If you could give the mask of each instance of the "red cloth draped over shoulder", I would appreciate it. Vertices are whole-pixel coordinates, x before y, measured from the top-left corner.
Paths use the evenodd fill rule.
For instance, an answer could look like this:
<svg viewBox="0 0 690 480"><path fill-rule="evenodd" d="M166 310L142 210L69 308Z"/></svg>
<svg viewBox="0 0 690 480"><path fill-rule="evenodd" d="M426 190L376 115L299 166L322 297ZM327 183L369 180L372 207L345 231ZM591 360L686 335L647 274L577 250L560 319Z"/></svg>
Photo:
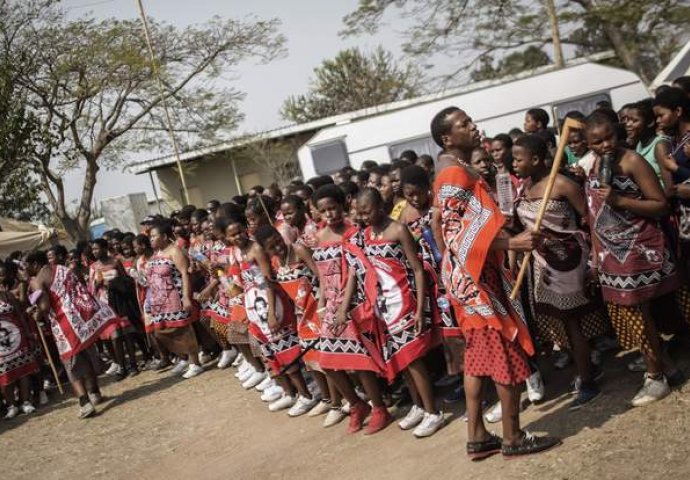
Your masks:
<svg viewBox="0 0 690 480"><path fill-rule="evenodd" d="M501 232L505 220L491 196L488 187L481 178L462 166L445 167L437 176L434 185L435 202L440 210L443 238L447 248L442 263L442 278L463 333L475 329L491 328L498 331L508 340L518 342L527 354L533 355L534 349L520 304L509 299L512 284L509 273L503 266L503 254L499 251L491 251L492 242Z"/></svg>

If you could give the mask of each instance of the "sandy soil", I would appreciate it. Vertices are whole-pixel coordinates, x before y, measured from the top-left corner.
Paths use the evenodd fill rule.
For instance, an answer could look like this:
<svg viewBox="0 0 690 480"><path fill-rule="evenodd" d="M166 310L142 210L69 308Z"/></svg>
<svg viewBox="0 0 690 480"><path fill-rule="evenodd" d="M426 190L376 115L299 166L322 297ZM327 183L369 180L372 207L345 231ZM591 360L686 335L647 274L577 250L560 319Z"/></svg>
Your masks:
<svg viewBox="0 0 690 480"><path fill-rule="evenodd" d="M574 414L566 409L571 397L563 394L573 371L547 371L549 397L539 405L528 406L523 415L523 424L532 431L560 435L565 441L561 447L537 456L510 461L497 456L481 463L470 463L465 456L465 424L457 418L464 407L460 403L447 411L449 424L432 438L420 440L392 425L376 436L346 435L344 423L326 431L321 425L322 418L288 418L285 413L270 413L255 392L243 391L230 370L221 371L211 367L202 376L186 381L170 378L164 373L146 372L136 378L106 385L103 390L111 399L101 407L99 416L86 421L78 421L75 398L55 402L33 415L0 422L0 476L9 479L120 478L153 479L265 479L269 478L336 479L460 478L465 479L690 479L690 450L686 440L690 435L690 384L660 402L644 409L630 409L627 404L641 382L641 374L627 373L625 364L632 356L607 358L602 395L594 404ZM681 364L687 373L690 365L687 354Z"/></svg>

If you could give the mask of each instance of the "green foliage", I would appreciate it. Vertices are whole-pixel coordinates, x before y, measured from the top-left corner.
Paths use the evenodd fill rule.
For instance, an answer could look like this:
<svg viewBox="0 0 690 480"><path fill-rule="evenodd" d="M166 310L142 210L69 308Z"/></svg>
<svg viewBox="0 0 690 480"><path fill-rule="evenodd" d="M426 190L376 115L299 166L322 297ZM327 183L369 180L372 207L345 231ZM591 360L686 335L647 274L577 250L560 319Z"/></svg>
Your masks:
<svg viewBox="0 0 690 480"><path fill-rule="evenodd" d="M344 18L344 36L375 32L393 15L412 21L414 25L406 30L402 47L409 55L423 57L427 63L429 57L439 53L456 57L458 68L449 73L450 77L468 77L472 68L479 64L484 68L489 57L489 63L529 47L543 48L552 42L548 18L543 2L527 0L360 0L358 8ZM613 49L625 67L638 73L648 83L690 37L687 27L690 21L690 3L685 0L558 0L556 4L562 44L577 55L593 53Z"/></svg>
<svg viewBox="0 0 690 480"><path fill-rule="evenodd" d="M284 54L284 38L277 32L279 21L249 18L241 20L214 18L205 24L180 29L168 24L150 20L153 47L163 87L161 92L145 43L142 24L132 3L132 20L82 18L69 21L54 1L36 0L0 0L0 44L11 61L13 72L27 99L27 105L39 124L39 138L32 159L32 167L39 176L47 199L62 223L76 236L86 236L98 170L122 166L125 154L157 148L171 148L162 106L165 100L169 105L178 142L182 148L190 148L210 140L219 141L229 137L243 117L239 109L242 93L230 87L220 85L218 79L232 75L240 63L251 60L266 62ZM67 211L62 177L64 173L77 168L84 172L82 194L74 214Z"/></svg>
<svg viewBox="0 0 690 480"><path fill-rule="evenodd" d="M320 67L314 69L314 77L307 94L292 96L286 99L280 112L284 118L293 122L300 123L416 96L420 90L421 73L411 64L401 65L396 63L391 53L379 47L372 54L368 55L356 48L341 51L335 58L324 61Z"/></svg>

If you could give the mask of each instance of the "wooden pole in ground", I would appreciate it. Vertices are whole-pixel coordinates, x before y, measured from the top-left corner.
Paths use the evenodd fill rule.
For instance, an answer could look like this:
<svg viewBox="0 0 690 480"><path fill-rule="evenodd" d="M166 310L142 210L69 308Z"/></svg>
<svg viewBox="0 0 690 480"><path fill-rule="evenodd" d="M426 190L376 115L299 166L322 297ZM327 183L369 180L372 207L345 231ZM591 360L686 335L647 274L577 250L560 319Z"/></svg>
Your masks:
<svg viewBox="0 0 690 480"><path fill-rule="evenodd" d="M567 117L564 123L559 139L557 151L552 166L551 170L536 219L533 231L537 233L540 231L542 221L552 192L556 177L560 169L565 152L569 134L571 129L584 129L585 125L581 122ZM511 300L515 300L519 294L521 285L526 274L531 257L532 252L530 251L525 253L515 284L510 296Z"/></svg>
<svg viewBox="0 0 690 480"><path fill-rule="evenodd" d="M48 345L44 336L41 328L37 321L34 319L37 329L39 336L41 340L44 352L56 382L56 384L61 395L64 395L64 391L55 366L49 351Z"/></svg>

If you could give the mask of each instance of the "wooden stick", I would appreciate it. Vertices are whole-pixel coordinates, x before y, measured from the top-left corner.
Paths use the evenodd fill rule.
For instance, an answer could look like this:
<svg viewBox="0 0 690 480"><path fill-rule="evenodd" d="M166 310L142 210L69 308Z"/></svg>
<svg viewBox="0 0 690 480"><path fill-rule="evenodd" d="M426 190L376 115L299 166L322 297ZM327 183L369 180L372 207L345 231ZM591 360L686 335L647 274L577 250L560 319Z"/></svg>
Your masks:
<svg viewBox="0 0 690 480"><path fill-rule="evenodd" d="M61 395L64 395L64 391L55 366L49 351L47 343L40 326L36 320L34 319L43 347L45 354L54 377L59 391Z"/></svg>
<svg viewBox="0 0 690 480"><path fill-rule="evenodd" d="M533 230L537 234L540 230L542 221L552 192L556 177L560 169L568 139L569 134L571 129L584 129L585 125L581 122L570 118L566 118L559 139L557 151L552 166L551 170L538 213ZM510 296L510 300L515 300L518 296L520 291L521 285L524 280L531 257L531 251L525 253L518 276Z"/></svg>

